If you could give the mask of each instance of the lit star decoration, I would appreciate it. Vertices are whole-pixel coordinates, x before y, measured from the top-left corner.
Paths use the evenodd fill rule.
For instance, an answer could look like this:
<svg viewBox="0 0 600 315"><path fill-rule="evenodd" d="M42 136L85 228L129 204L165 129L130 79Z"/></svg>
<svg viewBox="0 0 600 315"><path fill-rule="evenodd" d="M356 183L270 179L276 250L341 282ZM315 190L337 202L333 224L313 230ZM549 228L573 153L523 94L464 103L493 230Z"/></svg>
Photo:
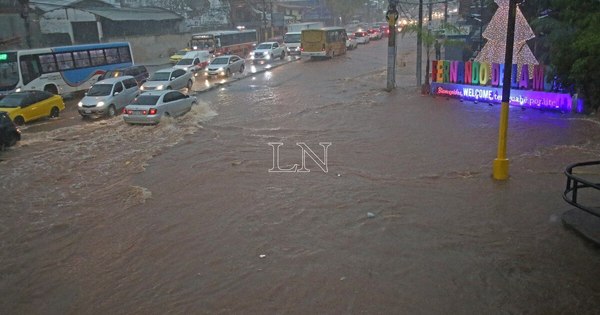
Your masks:
<svg viewBox="0 0 600 315"><path fill-rule="evenodd" d="M504 63L505 59L507 25L508 21L509 0L495 0L499 7L486 28L482 35L488 40L476 58L476 61L490 63ZM535 37L534 33L517 5L513 56L513 64L518 64L520 72L522 64L529 64L530 74L532 74L533 66L539 64L526 42Z"/></svg>

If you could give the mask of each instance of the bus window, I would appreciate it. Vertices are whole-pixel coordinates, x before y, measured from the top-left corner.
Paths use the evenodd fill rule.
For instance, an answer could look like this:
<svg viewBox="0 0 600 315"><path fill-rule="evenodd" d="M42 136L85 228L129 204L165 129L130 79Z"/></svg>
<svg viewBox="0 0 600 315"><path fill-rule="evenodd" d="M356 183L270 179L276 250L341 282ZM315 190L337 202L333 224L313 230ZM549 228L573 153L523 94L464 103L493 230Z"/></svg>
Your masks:
<svg viewBox="0 0 600 315"><path fill-rule="evenodd" d="M104 55L104 51L101 49L97 50L92 50L88 53L90 53L91 62L93 66L102 65L106 64L105 56Z"/></svg>
<svg viewBox="0 0 600 315"><path fill-rule="evenodd" d="M120 61L121 63L125 63L130 62L132 61L130 53L128 47L120 47L118 49Z"/></svg>
<svg viewBox="0 0 600 315"><path fill-rule="evenodd" d="M81 68L88 67L91 65L89 57L89 53L86 51L79 51L77 52L73 52L73 56L75 65L77 68Z"/></svg>
<svg viewBox="0 0 600 315"><path fill-rule="evenodd" d="M41 55L40 54L39 59L41 66L42 71L45 73L53 72L57 71L57 68L56 61L53 54L48 54L46 55Z"/></svg>
<svg viewBox="0 0 600 315"><path fill-rule="evenodd" d="M66 70L74 68L74 64L73 59L71 53L56 53L55 56L57 61L58 67L58 69L62 70Z"/></svg>
<svg viewBox="0 0 600 315"><path fill-rule="evenodd" d="M117 48L106 48L105 51L106 59L108 64L112 64L119 63L119 57Z"/></svg>

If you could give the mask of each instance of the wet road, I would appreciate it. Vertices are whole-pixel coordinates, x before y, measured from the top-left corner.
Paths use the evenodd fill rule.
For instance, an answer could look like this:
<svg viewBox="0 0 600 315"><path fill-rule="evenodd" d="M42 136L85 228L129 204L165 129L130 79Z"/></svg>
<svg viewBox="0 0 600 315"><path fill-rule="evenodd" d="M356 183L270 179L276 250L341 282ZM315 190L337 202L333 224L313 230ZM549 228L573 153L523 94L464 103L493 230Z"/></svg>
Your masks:
<svg viewBox="0 0 600 315"><path fill-rule="evenodd" d="M473 314L477 313L594 314L600 307L600 252L563 228L559 216L568 208L561 198L564 182L563 168L569 163L597 158L600 153L600 122L585 116L511 108L508 151L511 162L511 180L501 183L490 180L491 162L495 156L499 107L421 96L400 78L401 87L389 94L385 92L385 43L376 42L338 58L320 62L301 60L200 94L201 104L183 117L152 126L125 126L119 117L25 134L29 136L17 147L2 155L0 196L4 202L0 224L0 313L31 314L107 314L345 313ZM281 142L281 168L302 162L297 142L305 142L322 158L318 142L331 142L328 153L328 173L322 172L312 160L306 160L311 173L268 173L273 164L271 142ZM399 78L414 77L414 66L399 69ZM400 52L409 55L415 46L407 42Z"/></svg>

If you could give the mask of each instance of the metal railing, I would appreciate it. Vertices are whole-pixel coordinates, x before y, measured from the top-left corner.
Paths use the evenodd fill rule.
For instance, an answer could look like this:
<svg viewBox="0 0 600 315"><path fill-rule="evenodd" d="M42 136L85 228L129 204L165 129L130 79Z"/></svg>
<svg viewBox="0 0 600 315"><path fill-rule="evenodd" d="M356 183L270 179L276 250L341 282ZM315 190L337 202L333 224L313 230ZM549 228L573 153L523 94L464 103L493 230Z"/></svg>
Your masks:
<svg viewBox="0 0 600 315"><path fill-rule="evenodd" d="M600 183L594 183L587 180L578 176L573 174L573 169L579 167L589 166L596 165L600 165L600 161L590 161L588 162L582 162L573 164L567 167L565 171L565 175L567 176L567 181L566 188L563 194L563 199L568 203L574 206L595 216L600 217L600 211L598 206L594 207L587 205L580 204L578 201L578 190L585 188L591 188L596 190L600 192Z"/></svg>

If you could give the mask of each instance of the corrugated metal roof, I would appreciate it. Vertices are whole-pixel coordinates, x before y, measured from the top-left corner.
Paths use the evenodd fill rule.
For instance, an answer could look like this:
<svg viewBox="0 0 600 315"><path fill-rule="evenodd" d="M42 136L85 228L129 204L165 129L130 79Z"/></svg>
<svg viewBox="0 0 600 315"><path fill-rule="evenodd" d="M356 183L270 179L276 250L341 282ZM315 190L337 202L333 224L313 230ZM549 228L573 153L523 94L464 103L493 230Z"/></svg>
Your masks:
<svg viewBox="0 0 600 315"><path fill-rule="evenodd" d="M173 12L157 8L127 8L105 7L100 7L96 8L78 8L81 10L86 11L113 21L147 21L180 20L184 18Z"/></svg>

